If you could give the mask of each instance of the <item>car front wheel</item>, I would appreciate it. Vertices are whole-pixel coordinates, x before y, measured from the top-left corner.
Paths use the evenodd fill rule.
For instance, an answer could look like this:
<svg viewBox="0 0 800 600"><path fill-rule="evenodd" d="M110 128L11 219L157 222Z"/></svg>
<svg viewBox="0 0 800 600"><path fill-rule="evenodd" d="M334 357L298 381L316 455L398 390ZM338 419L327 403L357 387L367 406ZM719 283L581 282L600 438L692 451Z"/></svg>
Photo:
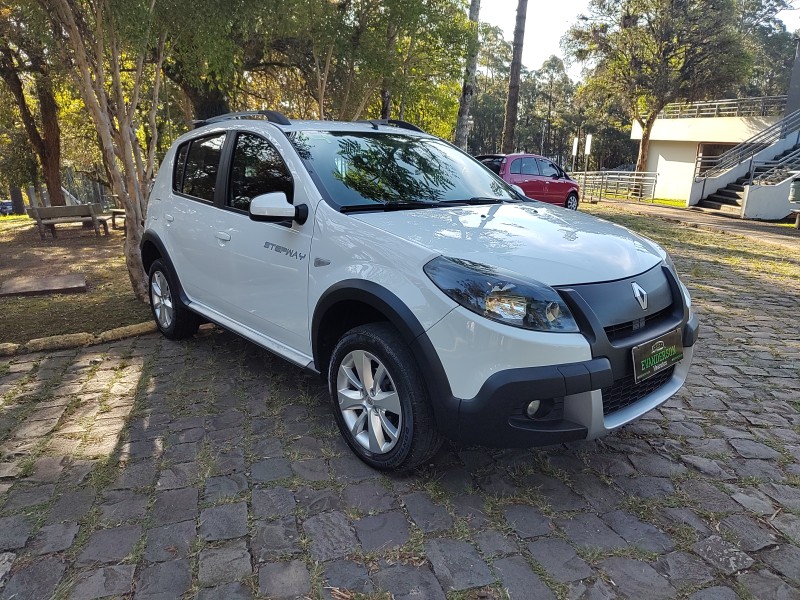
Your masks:
<svg viewBox="0 0 800 600"><path fill-rule="evenodd" d="M565 204L565 208L572 210L577 210L579 202L579 199L577 194L573 192L569 194L566 200Z"/></svg>
<svg viewBox="0 0 800 600"><path fill-rule="evenodd" d="M414 468L432 457L441 445L441 438L436 430L429 398L420 370L412 353L396 329L386 323L374 323L353 328L341 338L334 349L328 372L328 382L335 418L343 436L356 455L372 467L383 470L404 471Z"/></svg>

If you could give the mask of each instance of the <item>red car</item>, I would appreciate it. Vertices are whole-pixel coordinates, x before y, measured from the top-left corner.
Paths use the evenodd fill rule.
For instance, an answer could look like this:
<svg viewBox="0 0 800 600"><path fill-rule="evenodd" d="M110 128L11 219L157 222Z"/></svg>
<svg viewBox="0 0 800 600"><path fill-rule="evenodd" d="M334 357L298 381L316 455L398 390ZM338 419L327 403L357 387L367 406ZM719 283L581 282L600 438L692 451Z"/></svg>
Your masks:
<svg viewBox="0 0 800 600"><path fill-rule="evenodd" d="M527 197L564 207L576 211L579 203L580 189L578 185L561 167L544 157L532 154L517 153L506 155L501 154L481 155L475 157L500 176L505 181L511 184L519 186Z"/></svg>

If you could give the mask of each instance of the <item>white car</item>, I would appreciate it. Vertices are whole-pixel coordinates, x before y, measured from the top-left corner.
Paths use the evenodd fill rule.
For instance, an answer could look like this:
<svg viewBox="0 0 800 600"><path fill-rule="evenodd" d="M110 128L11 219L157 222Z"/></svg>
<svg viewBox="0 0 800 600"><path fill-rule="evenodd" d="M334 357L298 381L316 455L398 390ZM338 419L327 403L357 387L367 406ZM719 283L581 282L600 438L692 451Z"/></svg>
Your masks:
<svg viewBox="0 0 800 600"><path fill-rule="evenodd" d="M160 331L171 340L192 336L202 319L224 327L327 380L336 421L349 446L365 462L378 469L407 470L433 457L444 437L469 443L507 447L539 446L600 437L667 401L685 382L699 328L688 294L665 251L653 242L619 226L580 213L523 199L519 193L475 160L448 143L399 121L344 122L292 121L273 111L216 116L178 139L166 155L150 197L141 252L149 277L153 315Z"/></svg>

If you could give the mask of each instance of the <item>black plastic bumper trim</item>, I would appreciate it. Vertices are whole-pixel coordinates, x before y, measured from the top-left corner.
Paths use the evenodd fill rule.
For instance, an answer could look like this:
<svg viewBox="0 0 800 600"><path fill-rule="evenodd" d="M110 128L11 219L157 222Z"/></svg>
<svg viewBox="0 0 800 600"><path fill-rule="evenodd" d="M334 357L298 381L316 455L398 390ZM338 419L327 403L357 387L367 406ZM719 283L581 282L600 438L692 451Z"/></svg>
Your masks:
<svg viewBox="0 0 800 600"><path fill-rule="evenodd" d="M684 326L682 343L683 347L690 347L695 344L699 336L699 320L696 314L692 314L689 320Z"/></svg>

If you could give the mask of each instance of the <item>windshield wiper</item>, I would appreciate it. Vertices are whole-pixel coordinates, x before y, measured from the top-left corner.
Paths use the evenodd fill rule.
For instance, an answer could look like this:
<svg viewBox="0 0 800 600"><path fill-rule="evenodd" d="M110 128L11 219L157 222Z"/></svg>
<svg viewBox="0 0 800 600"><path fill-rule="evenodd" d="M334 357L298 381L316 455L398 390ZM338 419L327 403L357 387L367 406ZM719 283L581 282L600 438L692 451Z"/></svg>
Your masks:
<svg viewBox="0 0 800 600"><path fill-rule="evenodd" d="M513 202L513 199L508 199L492 197L478 197L480 196L467 199L459 200L450 200L441 202L441 204L452 205L474 205L497 204L501 204L507 202Z"/></svg>
<svg viewBox="0 0 800 600"><path fill-rule="evenodd" d="M409 210L425 208L431 208L439 206L442 203L436 202L408 201L410 202L393 202L369 204L364 204L344 206L340 207L340 212L345 213L355 212L390 211Z"/></svg>

